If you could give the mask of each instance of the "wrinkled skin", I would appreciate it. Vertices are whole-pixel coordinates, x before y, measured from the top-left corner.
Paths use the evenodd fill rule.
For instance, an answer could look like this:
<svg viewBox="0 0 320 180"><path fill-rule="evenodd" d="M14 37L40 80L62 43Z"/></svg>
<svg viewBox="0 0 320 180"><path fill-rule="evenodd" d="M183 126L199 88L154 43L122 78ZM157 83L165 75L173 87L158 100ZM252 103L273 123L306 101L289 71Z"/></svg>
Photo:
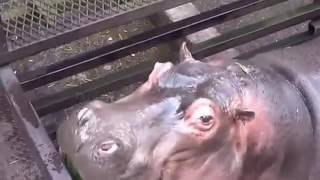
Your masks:
<svg viewBox="0 0 320 180"><path fill-rule="evenodd" d="M85 180L196 180L317 180L320 176L319 156L320 148L319 138L320 102L320 60L301 56L306 49L299 47L259 55L247 61L234 61L218 60L207 63L194 60L184 43L181 48L181 63L175 66L170 63L157 63L147 82L129 96L111 104L95 101L90 103L61 125L58 132L58 142L61 148L61 153L67 156ZM290 59L284 59L288 54L292 54Z"/></svg>

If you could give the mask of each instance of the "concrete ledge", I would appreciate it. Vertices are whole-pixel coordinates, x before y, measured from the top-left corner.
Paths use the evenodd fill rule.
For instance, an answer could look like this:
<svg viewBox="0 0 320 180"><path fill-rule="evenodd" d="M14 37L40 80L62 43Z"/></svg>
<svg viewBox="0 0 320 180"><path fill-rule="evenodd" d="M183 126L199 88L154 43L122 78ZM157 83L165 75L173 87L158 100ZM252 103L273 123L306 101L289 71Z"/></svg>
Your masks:
<svg viewBox="0 0 320 180"><path fill-rule="evenodd" d="M160 26L170 23L178 21L201 13L200 12L192 2L185 4L165 11L157 14L150 17L151 20L155 25ZM216 28L212 27L205 29L192 34L188 35L183 39L174 42L171 46L176 50L178 50L182 41L186 41L190 44L190 48L192 48L198 44L205 41L218 36L220 35ZM231 59L239 55L239 53L236 49L232 48L206 58L203 60L205 61L209 59L216 59L216 58L220 59L222 58ZM178 55L174 55L175 57Z"/></svg>

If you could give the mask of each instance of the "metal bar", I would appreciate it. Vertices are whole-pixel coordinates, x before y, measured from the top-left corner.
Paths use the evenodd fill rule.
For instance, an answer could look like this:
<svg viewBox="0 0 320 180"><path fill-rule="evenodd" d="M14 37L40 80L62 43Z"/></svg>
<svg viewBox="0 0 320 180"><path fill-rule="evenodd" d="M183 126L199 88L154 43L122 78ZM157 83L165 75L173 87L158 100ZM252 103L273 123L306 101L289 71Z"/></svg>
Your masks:
<svg viewBox="0 0 320 180"><path fill-rule="evenodd" d="M195 48L193 50L194 56L200 59L202 58L242 44L251 41L269 34L286 28L303 22L320 16L320 4L310 4L299 8L295 10L289 11L287 12L254 24L225 33L218 37L201 43Z"/></svg>
<svg viewBox="0 0 320 180"><path fill-rule="evenodd" d="M7 42L6 37L6 32L5 32L1 17L0 18L0 55L3 53L8 52Z"/></svg>
<svg viewBox="0 0 320 180"><path fill-rule="evenodd" d="M196 32L200 30L250 13L251 12L283 2L285 0L242 0L221 7L180 21L162 27L133 37L125 40L119 41L107 46L102 47L74 57L67 59L63 61L34 71L28 72L19 77L19 80L22 81L22 86L26 91L64 78L109 62L128 55L135 52L150 48L157 44L175 40L189 34Z"/></svg>
<svg viewBox="0 0 320 180"><path fill-rule="evenodd" d="M93 98L110 91L116 90L124 86L132 84L134 82L146 80L148 74L152 71L153 67L153 62L144 62L140 64L121 71L110 74L91 82L81 85L77 87L68 89L58 93L50 95L40 99L33 101L32 103L36 110L39 116L43 116L48 114L54 112L61 110L76 104Z"/></svg>
<svg viewBox="0 0 320 180"><path fill-rule="evenodd" d="M132 69L131 70L118 72L117 78L109 84L107 80L92 81L87 86L83 85L72 89L67 92L67 91L62 92L38 99L32 100L32 104L33 103L37 111L42 115L53 112L57 110L63 109L82 101L87 100L85 97L92 97L95 95L99 95L103 92L105 92L110 89L109 85L118 87L124 86L120 83L124 81L127 83L126 78L131 76ZM283 16L275 16L281 19L276 23L272 23L271 27L269 21L263 21L263 23L256 23L255 26L249 25L250 28L245 27L242 29L250 29L247 34L246 31L241 31L244 35L237 41L231 43L239 44L243 44L253 40L251 32L259 32L266 28L266 33L258 33L254 38L262 37L268 33L272 33L275 29L280 30L285 28L291 25L291 23L287 24L288 23L283 24ZM294 24L298 22L302 22L308 20L306 17L312 18L311 15L319 14L319 6L315 7L312 11L310 6L306 6L296 11L296 15L289 13L284 14L291 14L289 22L296 22L292 24ZM135 74L135 76L143 76L144 69L150 70L153 67L151 66L144 66L140 69L135 69L136 73L142 73L140 74ZM225 36L225 39L219 39L223 42L227 41L234 36ZM96 92L99 87L101 89L106 88L106 91ZM198 49L198 46L194 46L196 50L203 49L203 47ZM193 54L202 53L201 50L195 53L193 50ZM213 49L213 51L218 52L222 49L220 48L217 50ZM85 91L85 96L79 95ZM274 22L274 18L270 18L271 22ZM273 31L267 30L271 28ZM121 79L119 82L115 80ZM104 82L106 84L99 84ZM84 90L88 87L87 91ZM135 82L131 80L131 83ZM220 35L223 37L225 35ZM264 26L261 25L264 24Z"/></svg>
<svg viewBox="0 0 320 180"><path fill-rule="evenodd" d="M307 31L296 34L292 36L279 41L273 43L254 50L238 55L240 56L235 57L235 59L244 60L248 59L258 54L267 52L273 50L288 47L295 46L311 40L316 38L320 36L320 34L313 35L315 34L310 33L310 30L307 30Z"/></svg>
<svg viewBox="0 0 320 180"><path fill-rule="evenodd" d="M6 53L0 54L0 66L10 63L25 57L33 55L44 50L56 47L63 44L68 43L91 34L99 32L107 28L115 27L115 26L128 23L136 19L142 18L150 15L159 11L163 11L163 10L177 6L190 1L191 0L164 0L157 2L153 3L135 10L129 11L128 12L103 19L91 24L83 26L70 30L58 35L50 37L46 39L24 46L12 51Z"/></svg>
<svg viewBox="0 0 320 180"><path fill-rule="evenodd" d="M12 69L8 66L0 67L0 93L6 100L1 104L1 108L6 108L10 107L11 111L12 117L17 124L21 131L23 131L26 136L24 137L31 150L33 150L33 154L38 166L40 169L44 179L49 180L71 180L71 179L64 166L60 159L58 154L50 140L37 115L30 103L26 98L14 73Z"/></svg>

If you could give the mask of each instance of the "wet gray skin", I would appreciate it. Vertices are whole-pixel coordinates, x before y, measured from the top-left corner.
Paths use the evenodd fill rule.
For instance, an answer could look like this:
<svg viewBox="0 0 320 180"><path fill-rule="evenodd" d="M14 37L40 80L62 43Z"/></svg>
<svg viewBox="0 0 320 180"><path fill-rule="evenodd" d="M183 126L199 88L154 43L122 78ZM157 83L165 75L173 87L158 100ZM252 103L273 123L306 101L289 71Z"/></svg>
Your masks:
<svg viewBox="0 0 320 180"><path fill-rule="evenodd" d="M319 150L319 141L313 137L318 130L313 121L320 120L317 115L320 111L316 108L311 111L313 100L306 104L294 82L299 82L301 77L308 79L308 76L319 69L320 63L318 62L308 67L304 67L298 63L272 60L258 62L254 59L242 63L224 60L205 63L193 59L184 42L180 52L181 63L174 65L170 63L157 63L147 82L129 96L110 104L97 101L91 102L61 125L58 132L58 143L61 149L61 153L71 161L84 180L207 180L299 180L303 179L316 180L317 176L315 172L319 173L318 156L314 153ZM304 94L319 94L319 90L312 91L308 86ZM320 84L319 76L316 84ZM267 57L262 56L257 58L262 59ZM310 172L313 167L314 171Z"/></svg>

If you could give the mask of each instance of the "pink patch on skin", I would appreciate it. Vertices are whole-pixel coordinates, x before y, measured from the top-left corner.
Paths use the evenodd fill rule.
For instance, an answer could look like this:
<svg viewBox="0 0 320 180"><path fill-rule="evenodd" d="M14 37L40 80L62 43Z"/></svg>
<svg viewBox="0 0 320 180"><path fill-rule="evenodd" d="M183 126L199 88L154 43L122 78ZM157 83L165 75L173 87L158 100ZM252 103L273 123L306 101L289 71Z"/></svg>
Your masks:
<svg viewBox="0 0 320 180"><path fill-rule="evenodd" d="M216 66L221 67L226 65L226 62L222 59L218 59L213 61L207 62L207 63L212 66Z"/></svg>
<svg viewBox="0 0 320 180"><path fill-rule="evenodd" d="M162 63L156 62L153 70L150 74L147 82L142 86L142 91L147 90L149 89L156 84L157 84L161 76L168 71L173 67L173 64L170 62Z"/></svg>

